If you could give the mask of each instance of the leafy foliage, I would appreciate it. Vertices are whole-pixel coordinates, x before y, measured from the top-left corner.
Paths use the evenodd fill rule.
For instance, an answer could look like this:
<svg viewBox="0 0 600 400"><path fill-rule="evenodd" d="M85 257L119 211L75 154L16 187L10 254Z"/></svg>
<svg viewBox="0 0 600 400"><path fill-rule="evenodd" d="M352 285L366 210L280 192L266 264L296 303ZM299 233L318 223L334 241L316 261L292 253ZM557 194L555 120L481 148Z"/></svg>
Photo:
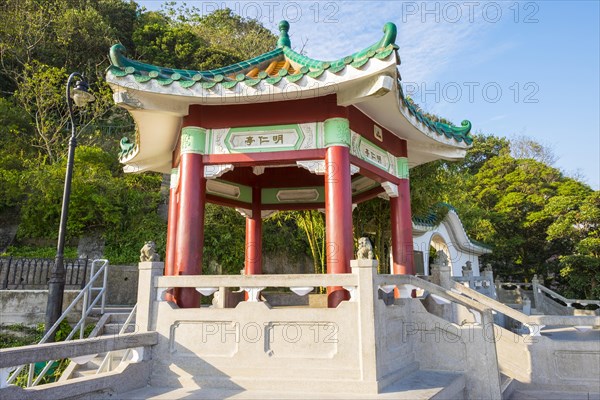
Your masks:
<svg viewBox="0 0 600 400"><path fill-rule="evenodd" d="M196 11L183 18L167 8L164 12L149 12L139 8L135 2L118 0L8 0L0 5L0 18L13 23L0 25L0 72L3 94L0 100L0 212L20 214L19 239L55 239L57 232L70 127L64 97L64 86L68 71L76 70L85 73L97 100L84 110L76 110L78 140L67 230L68 238L100 232L106 240L105 254L114 263L130 263L138 260L140 247L150 238L156 242L159 253L165 254L165 222L156 211L165 200L159 192L161 178L158 174L123 175L116 159L119 138L115 133L131 133L133 124L128 114L114 107L111 92L103 77L110 45L120 41L135 56L152 63L185 68L213 68L242 60L249 53L259 54L275 44L275 36L257 22L243 19L226 10L205 17ZM207 260L219 260L230 272L243 267L243 233L232 240L238 251L219 245L233 232L227 224L222 237L207 235ZM207 223L217 226L222 216L243 231L243 221L232 209L208 214ZM46 254L50 249L36 250L22 245L9 249L10 254ZM222 42L219 35L228 35L228 39Z"/></svg>

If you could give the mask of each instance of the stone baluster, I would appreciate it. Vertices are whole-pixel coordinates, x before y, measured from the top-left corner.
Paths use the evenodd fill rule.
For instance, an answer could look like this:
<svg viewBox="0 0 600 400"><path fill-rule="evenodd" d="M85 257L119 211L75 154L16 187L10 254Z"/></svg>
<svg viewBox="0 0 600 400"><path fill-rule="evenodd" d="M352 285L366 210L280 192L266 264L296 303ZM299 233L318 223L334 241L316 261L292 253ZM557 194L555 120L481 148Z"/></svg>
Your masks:
<svg viewBox="0 0 600 400"><path fill-rule="evenodd" d="M432 266L432 282L447 289L451 288L453 283L451 275L451 270L448 264L448 259L445 253L441 250L436 252L435 260Z"/></svg>
<svg viewBox="0 0 600 400"><path fill-rule="evenodd" d="M533 277L532 282L533 298L536 310L537 309L542 311L540 312L544 312L545 307L543 306L544 296L541 292L541 289L539 288L540 284L541 284L537 274L536 273Z"/></svg>
<svg viewBox="0 0 600 400"><path fill-rule="evenodd" d="M164 262L139 262L139 274L136 319L137 332L147 332L155 329L155 310L156 300L162 300L157 298L157 291L154 286L154 278L163 275L164 266Z"/></svg>
<svg viewBox="0 0 600 400"><path fill-rule="evenodd" d="M483 279L488 281L489 285L487 289L488 291L488 296L494 299L497 299L497 296L494 283L494 279L493 272L492 268L490 264L487 264L482 273L482 275Z"/></svg>

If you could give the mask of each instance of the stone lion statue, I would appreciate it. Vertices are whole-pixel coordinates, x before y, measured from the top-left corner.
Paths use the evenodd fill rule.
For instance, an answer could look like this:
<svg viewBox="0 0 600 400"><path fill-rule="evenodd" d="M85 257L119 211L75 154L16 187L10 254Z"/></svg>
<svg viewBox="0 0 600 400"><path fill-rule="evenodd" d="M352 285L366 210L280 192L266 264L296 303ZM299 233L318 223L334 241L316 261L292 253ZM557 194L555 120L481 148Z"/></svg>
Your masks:
<svg viewBox="0 0 600 400"><path fill-rule="evenodd" d="M358 242L357 259L368 259L370 260L374 258L373 249L372 245L368 237L362 237L358 239Z"/></svg>
<svg viewBox="0 0 600 400"><path fill-rule="evenodd" d="M160 261L160 257L158 253L156 251L156 244L152 241L146 241L144 245L140 251L140 261L143 262L151 262Z"/></svg>

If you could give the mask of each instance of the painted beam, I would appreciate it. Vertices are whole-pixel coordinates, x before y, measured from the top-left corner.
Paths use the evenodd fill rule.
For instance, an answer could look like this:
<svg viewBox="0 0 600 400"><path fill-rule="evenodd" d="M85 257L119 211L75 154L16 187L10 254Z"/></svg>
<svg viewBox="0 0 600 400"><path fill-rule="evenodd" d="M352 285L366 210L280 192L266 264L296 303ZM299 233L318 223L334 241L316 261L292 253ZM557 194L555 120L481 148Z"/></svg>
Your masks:
<svg viewBox="0 0 600 400"><path fill-rule="evenodd" d="M295 164L296 161L305 160L311 160L325 157L325 149L315 149L313 150L306 150L288 151L264 153L253 153L219 154L205 155L203 159L204 165L228 164L232 164L237 167L242 167L246 166L251 167L263 165L274 165Z"/></svg>
<svg viewBox="0 0 600 400"><path fill-rule="evenodd" d="M397 184L400 179L393 175L372 164L350 154L350 162L360 168L361 175L365 176L374 180L379 183L383 183L387 181Z"/></svg>
<svg viewBox="0 0 600 400"><path fill-rule="evenodd" d="M189 115L184 118L183 126L200 126L211 129L285 124L302 123L321 121L335 117L347 117L347 108L338 106L335 94L315 98L270 102L258 102L250 104L206 105L193 105L189 107Z"/></svg>
<svg viewBox="0 0 600 400"><path fill-rule="evenodd" d="M354 204L358 204L372 199L377 197L381 194L385 192L383 188L380 186L373 188L366 191L357 195L353 196L352 201Z"/></svg>

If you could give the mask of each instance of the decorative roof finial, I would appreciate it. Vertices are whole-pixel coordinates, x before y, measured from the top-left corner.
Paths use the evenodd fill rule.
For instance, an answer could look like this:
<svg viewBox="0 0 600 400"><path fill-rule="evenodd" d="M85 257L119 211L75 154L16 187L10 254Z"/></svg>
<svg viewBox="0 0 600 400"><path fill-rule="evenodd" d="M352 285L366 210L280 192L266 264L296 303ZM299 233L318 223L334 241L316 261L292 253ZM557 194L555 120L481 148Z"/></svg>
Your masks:
<svg viewBox="0 0 600 400"><path fill-rule="evenodd" d="M279 24L280 36L277 42L277 47L281 48L282 47L291 47L291 44L290 39L288 34L289 28L290 26L288 21L284 20L282 20Z"/></svg>
<svg viewBox="0 0 600 400"><path fill-rule="evenodd" d="M387 22L384 26L383 30L384 34L384 37L380 40L379 45L379 47L385 47L389 45L390 44L395 44L395 42L397 34L397 28L395 24L391 22Z"/></svg>
<svg viewBox="0 0 600 400"><path fill-rule="evenodd" d="M123 63L124 53L126 53L126 49L123 45L119 43L112 46L110 50L110 58L112 65L120 67L124 67Z"/></svg>

